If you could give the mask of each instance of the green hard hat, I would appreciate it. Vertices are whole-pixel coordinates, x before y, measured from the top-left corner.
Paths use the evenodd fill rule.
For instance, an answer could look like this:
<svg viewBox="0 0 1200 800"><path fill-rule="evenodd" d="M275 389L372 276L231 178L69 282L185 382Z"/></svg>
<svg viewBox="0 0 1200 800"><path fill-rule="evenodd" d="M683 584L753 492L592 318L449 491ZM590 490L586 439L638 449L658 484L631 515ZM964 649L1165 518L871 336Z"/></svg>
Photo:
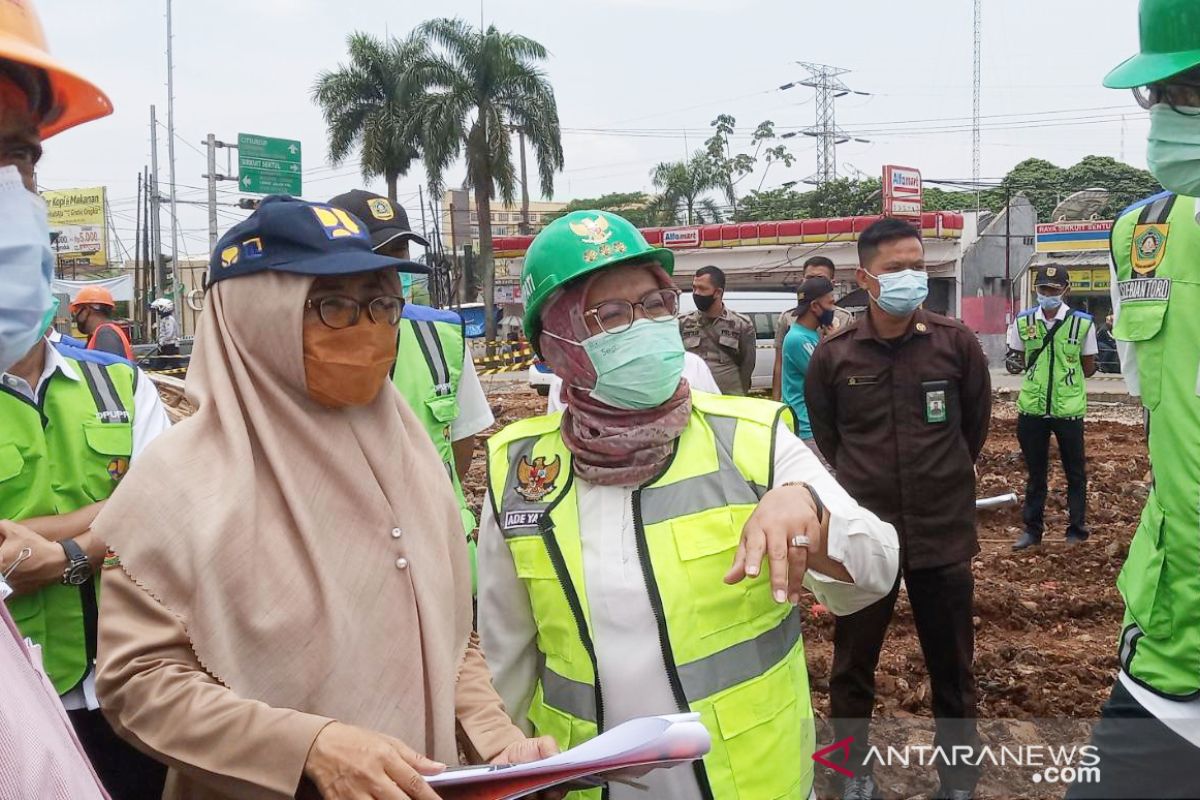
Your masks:
<svg viewBox="0 0 1200 800"><path fill-rule="evenodd" d="M1119 89L1146 86L1166 79L1200 65L1200 4L1195 0L1141 0L1139 7L1140 52L1114 68L1102 81L1106 87Z"/></svg>
<svg viewBox="0 0 1200 800"><path fill-rule="evenodd" d="M673 272L674 256L670 250L650 246L637 228L621 216L605 211L575 211L551 222L534 238L525 255L521 284L525 300L524 326L527 338L535 344L541 331L540 314L542 306L555 290L580 277L604 268L640 260L656 261L669 275Z"/></svg>

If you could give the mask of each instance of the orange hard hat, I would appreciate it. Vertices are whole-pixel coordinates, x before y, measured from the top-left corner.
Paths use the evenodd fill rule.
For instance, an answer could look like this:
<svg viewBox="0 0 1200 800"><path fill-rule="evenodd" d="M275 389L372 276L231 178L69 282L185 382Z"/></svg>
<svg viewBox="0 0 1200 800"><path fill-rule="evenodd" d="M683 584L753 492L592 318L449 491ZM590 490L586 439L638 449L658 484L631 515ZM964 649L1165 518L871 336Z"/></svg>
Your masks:
<svg viewBox="0 0 1200 800"><path fill-rule="evenodd" d="M0 0L0 58L43 70L48 78L52 95L47 112L40 123L39 134L44 139L76 125L111 114L113 110L110 100L98 87L66 68L49 54L43 30L37 15L29 0Z"/></svg>
<svg viewBox="0 0 1200 800"><path fill-rule="evenodd" d="M104 305L115 309L115 301L110 291L102 286L84 286L77 294L68 306L73 314L83 305Z"/></svg>

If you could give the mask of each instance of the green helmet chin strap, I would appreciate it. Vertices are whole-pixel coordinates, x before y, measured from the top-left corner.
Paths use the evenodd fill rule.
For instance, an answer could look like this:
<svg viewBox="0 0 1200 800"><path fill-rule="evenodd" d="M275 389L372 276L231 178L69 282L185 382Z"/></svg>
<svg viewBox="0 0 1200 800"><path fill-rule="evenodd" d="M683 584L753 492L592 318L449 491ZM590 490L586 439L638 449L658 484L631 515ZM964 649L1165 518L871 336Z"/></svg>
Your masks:
<svg viewBox="0 0 1200 800"><path fill-rule="evenodd" d="M524 325L526 336L535 347L541 331L540 312L545 303L556 290L576 279L601 269L645 259L656 262L669 274L673 274L674 258L672 251L650 246L637 228L621 216L603 211L575 211L553 221L536 236L526 253L522 274L522 290L525 301Z"/></svg>
<svg viewBox="0 0 1200 800"><path fill-rule="evenodd" d="M1139 7L1140 52L1114 68L1104 79L1103 84L1109 88L1135 88L1160 82L1200 65L1200 4L1192 0L1141 0Z"/></svg>

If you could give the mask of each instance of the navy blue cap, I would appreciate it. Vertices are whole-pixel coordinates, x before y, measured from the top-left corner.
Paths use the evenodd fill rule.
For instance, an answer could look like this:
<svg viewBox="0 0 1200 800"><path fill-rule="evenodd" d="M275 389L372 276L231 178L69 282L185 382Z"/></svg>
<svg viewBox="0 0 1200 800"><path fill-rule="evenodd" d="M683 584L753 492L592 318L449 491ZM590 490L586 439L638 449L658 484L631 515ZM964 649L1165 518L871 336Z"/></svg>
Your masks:
<svg viewBox="0 0 1200 800"><path fill-rule="evenodd" d="M428 273L428 268L419 263L382 256L373 252L371 239L365 224L348 212L322 203L311 203L284 195L264 197L255 213L225 233L209 259L208 286L217 281L270 270L317 276L359 273L389 268L402 272Z"/></svg>

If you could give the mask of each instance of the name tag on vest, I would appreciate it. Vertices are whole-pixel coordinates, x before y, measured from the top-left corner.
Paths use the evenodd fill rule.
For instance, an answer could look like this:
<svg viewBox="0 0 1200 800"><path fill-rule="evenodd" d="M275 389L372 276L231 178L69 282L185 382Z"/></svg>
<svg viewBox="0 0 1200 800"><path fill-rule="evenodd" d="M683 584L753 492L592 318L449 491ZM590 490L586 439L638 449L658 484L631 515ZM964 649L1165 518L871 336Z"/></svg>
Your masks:
<svg viewBox="0 0 1200 800"><path fill-rule="evenodd" d="M1163 278L1144 278L1118 282L1118 292L1121 302L1160 301L1168 300L1171 290L1171 280Z"/></svg>
<svg viewBox="0 0 1200 800"><path fill-rule="evenodd" d="M509 511L505 513L502 527L506 529L524 528L537 526L545 512L541 510L524 510L522 511Z"/></svg>

